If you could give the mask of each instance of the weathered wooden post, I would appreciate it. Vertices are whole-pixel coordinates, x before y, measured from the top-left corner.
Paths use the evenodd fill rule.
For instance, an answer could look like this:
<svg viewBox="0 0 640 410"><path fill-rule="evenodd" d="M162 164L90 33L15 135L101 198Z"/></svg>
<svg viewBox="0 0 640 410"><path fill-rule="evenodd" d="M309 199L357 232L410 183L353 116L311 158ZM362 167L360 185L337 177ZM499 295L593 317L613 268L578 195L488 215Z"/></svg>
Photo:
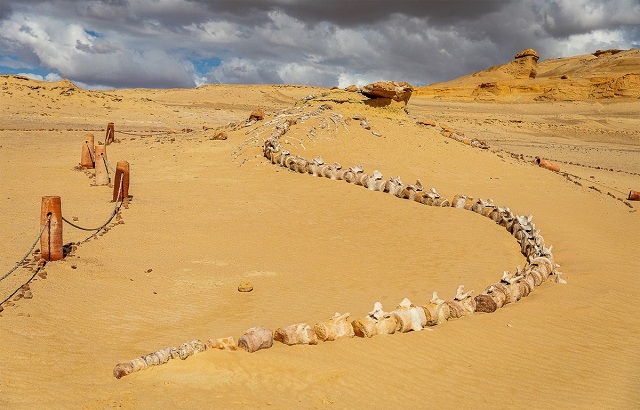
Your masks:
<svg viewBox="0 0 640 410"><path fill-rule="evenodd" d="M535 157L535 161L538 165L539 166L547 169L553 171L558 172L560 171L560 167L547 160L543 159L539 157Z"/></svg>
<svg viewBox="0 0 640 410"><path fill-rule="evenodd" d="M115 133L114 127L114 123L110 122L107 127L105 139L105 145L107 145L113 142L114 142L115 138L114 132Z"/></svg>
<svg viewBox="0 0 640 410"><path fill-rule="evenodd" d="M94 134L87 134L84 139L82 146L82 151L80 165L83 168L87 168L89 169L94 168L94 153L93 155L94 147Z"/></svg>
<svg viewBox="0 0 640 410"><path fill-rule="evenodd" d="M119 202L128 197L129 181L129 163L126 161L118 161L117 163L113 186L113 198L112 202ZM122 188L121 185L121 179L122 181Z"/></svg>
<svg viewBox="0 0 640 410"><path fill-rule="evenodd" d="M41 254L44 259L48 261L56 261L63 258L62 226L61 199L59 196L43 196L41 206L41 216L40 227L44 229L40 239L41 250ZM48 217L49 220L47 224Z"/></svg>
<svg viewBox="0 0 640 410"><path fill-rule="evenodd" d="M109 176L106 164L107 155L106 154L106 146L99 143L99 144L95 146L95 160L96 158L95 167L95 185L101 186L109 184Z"/></svg>

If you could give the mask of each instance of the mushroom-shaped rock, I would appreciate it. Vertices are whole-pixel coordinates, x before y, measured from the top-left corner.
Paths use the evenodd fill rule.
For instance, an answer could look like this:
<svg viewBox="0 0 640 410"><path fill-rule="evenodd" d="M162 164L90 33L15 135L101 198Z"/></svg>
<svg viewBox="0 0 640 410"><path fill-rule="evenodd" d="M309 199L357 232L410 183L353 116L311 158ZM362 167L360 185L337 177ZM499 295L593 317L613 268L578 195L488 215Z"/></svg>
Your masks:
<svg viewBox="0 0 640 410"><path fill-rule="evenodd" d="M528 48L516 54L514 58L517 59L527 57L531 57L536 61L540 60L539 59L539 55L535 50L531 48Z"/></svg>
<svg viewBox="0 0 640 410"><path fill-rule="evenodd" d="M381 98L385 98L400 102L408 102L414 89L412 85L406 82L399 82L392 81L388 82L378 82L366 85L360 90L363 95L372 99Z"/></svg>
<svg viewBox="0 0 640 410"><path fill-rule="evenodd" d="M539 56L535 50L531 49L526 49L515 55L515 60L513 60L506 65L506 71L518 79L522 79L535 78L537 74L537 63Z"/></svg>

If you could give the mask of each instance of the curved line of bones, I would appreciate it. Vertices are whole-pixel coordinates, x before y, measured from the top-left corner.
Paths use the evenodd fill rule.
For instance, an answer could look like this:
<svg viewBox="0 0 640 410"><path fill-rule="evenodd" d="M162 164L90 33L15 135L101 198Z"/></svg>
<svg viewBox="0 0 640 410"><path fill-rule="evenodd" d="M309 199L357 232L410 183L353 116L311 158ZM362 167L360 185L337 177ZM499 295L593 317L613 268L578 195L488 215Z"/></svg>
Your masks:
<svg viewBox="0 0 640 410"><path fill-rule="evenodd" d="M204 341L197 339L187 342L177 347L168 347L123 363L117 364L113 371L114 377L119 378L149 367L166 363L171 359L177 358L184 359L209 349L236 350L240 348L250 353L272 347L274 340L287 345L314 345L321 341L332 341L344 337L357 337L368 338L378 335L418 331L478 312L490 313L510 303L514 303L527 296L551 276L559 283L566 283L561 277L552 253L552 246L546 247L542 236L532 221L532 215L516 215L507 207L496 206L491 199L474 198L456 194L451 201L440 196L435 188L425 189L418 179L413 185L404 185L399 176L384 180L382 174L376 170L369 176L360 165L344 168L338 163L328 164L319 156L310 161L282 149L279 140L296 121L289 118L272 122L276 125L270 137L264 140L263 151L264 157L272 163L296 172L350 183L430 206L451 207L469 210L485 216L506 229L520 243L521 253L528 259L524 267L517 266L515 273L505 271L499 281L486 287L482 293L472 298L473 290L465 292L464 285L460 285L451 299L443 300L434 291L430 302L417 306L405 297L394 310L385 311L380 302L375 302L373 309L364 317L349 321L350 313L337 313L327 320L313 325L303 322L279 328L275 332L265 327L257 326L249 329L236 341L232 336Z"/></svg>

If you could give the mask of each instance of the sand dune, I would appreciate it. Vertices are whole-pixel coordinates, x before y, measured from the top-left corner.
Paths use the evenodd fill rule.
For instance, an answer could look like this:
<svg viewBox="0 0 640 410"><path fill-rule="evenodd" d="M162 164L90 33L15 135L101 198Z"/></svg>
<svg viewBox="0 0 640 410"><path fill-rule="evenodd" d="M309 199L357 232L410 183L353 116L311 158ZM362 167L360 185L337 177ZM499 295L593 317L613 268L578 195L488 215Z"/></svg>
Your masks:
<svg viewBox="0 0 640 410"><path fill-rule="evenodd" d="M0 404L10 408L215 407L389 408L423 406L500 408L633 408L640 406L640 321L636 273L640 270L637 204L614 199L640 187L638 100L499 103L440 100L417 94L408 103L409 114L342 100L343 92L293 86L207 86L192 90L122 90L99 92L78 89L67 83L47 83L2 76L0 148L2 171L0 274L20 259L39 230L40 197L60 194L64 213L87 225L100 224L112 209L110 187L92 187L87 174L76 170L84 134L91 131L101 141L107 121L115 123L118 142L107 147L110 161L130 161L132 204L122 212L124 224L78 247L74 255L46 265L47 279L37 277L30 285L33 299L11 300L0 314L2 361L0 368ZM317 323L340 311L362 318L378 300L389 311L406 296L416 303L427 303L433 290L450 299L460 283L477 292L525 262L513 237L486 218L464 210L428 207L337 181L289 172L264 161L260 145L269 132L265 125L281 109L315 110L319 104L331 104L331 111L346 118L365 115L377 137L353 120L346 127L311 119L294 125L286 136L285 148L308 159L318 155L346 166L356 164L411 183L417 178L449 199L457 193L492 199L519 214L533 214L569 284L545 283L527 298L490 314L479 313L420 332L289 347L281 344L257 353L209 351L115 380L111 370L119 362L196 338L237 337L254 324L275 328L303 321ZM440 128L416 124L425 118L488 142L490 150L477 149L441 135ZM228 131L228 140L211 140L216 127L244 120L257 107L264 107L268 117L253 126ZM536 155L555 159L581 186L529 162ZM1 295L7 295L30 276L21 269L0 284ZM64 242L81 241L89 234L64 226ZM237 292L241 280L251 280L254 292ZM300 102L308 94L324 95L324 101Z"/></svg>

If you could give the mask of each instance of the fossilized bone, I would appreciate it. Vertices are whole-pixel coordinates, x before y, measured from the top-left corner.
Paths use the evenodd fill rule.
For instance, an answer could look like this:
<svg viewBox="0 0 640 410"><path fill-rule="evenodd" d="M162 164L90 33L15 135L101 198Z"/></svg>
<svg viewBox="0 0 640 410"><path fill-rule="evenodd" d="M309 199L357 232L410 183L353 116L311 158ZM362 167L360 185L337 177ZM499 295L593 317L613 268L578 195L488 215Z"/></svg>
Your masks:
<svg viewBox="0 0 640 410"><path fill-rule="evenodd" d="M439 198L440 198L440 196L435 189L435 188L432 187L429 191L424 194L422 198L422 203L430 206L434 205L434 201Z"/></svg>
<svg viewBox="0 0 640 410"><path fill-rule="evenodd" d="M382 334L392 334L396 331L397 325L396 318L389 313L387 313L382 310L382 306L380 302L376 302L374 305L374 309L363 319L357 319L352 322L353 329L356 336L369 338L375 335Z"/></svg>
<svg viewBox="0 0 640 410"><path fill-rule="evenodd" d="M117 364L113 371L114 377L119 378L123 377L137 371L145 369L151 366L165 364L171 359L179 358L184 360L188 357L206 350L207 346L198 339L184 343L178 347L168 347L123 363Z"/></svg>
<svg viewBox="0 0 640 410"><path fill-rule="evenodd" d="M242 335L238 341L238 346L250 353L263 349L270 348L273 343L273 335L272 331L264 327L258 326L257 327L253 327L247 330L243 336Z"/></svg>
<svg viewBox="0 0 640 410"><path fill-rule="evenodd" d="M456 294L453 299L446 302L449 306L450 310L450 318L459 318L464 316L471 315L475 312L475 299L471 297L472 290L468 292L464 293L464 285L460 285L457 289Z"/></svg>
<svg viewBox="0 0 640 410"><path fill-rule="evenodd" d="M401 189L402 189L403 184L399 176L397 177L391 177L386 183L384 187L383 192L385 192L395 196L397 192Z"/></svg>
<svg viewBox="0 0 640 410"><path fill-rule="evenodd" d="M356 174L359 172L363 172L362 168L357 165L356 165L352 167L351 167L343 173L343 178L346 182L351 183L355 183L356 179Z"/></svg>
<svg viewBox="0 0 640 410"><path fill-rule="evenodd" d="M461 195L455 194L451 202L451 206L455 208L464 208L466 201L466 195Z"/></svg>
<svg viewBox="0 0 640 410"><path fill-rule="evenodd" d="M395 317L397 324L396 331L403 333L413 330L414 331L420 331L427 324L427 320L425 312L423 308L413 305L409 299L405 298L391 314Z"/></svg>
<svg viewBox="0 0 640 410"><path fill-rule="evenodd" d="M520 283L524 280L524 275L518 266L515 274L511 274L509 271L504 271L501 279L501 283L505 285L509 292L507 294L507 298L505 303L514 303L519 301L523 297L527 296L530 292L529 287L523 288Z"/></svg>
<svg viewBox="0 0 640 410"><path fill-rule="evenodd" d="M337 313L326 322L320 322L314 326L314 331L320 341L333 341L341 337L354 337L355 333L352 325L348 320L350 313L341 314Z"/></svg>
<svg viewBox="0 0 640 410"><path fill-rule="evenodd" d="M331 165L324 165L322 168L322 174L323 176L332 180L343 180L344 178L345 170L343 170L341 164L335 162Z"/></svg>
<svg viewBox="0 0 640 410"><path fill-rule="evenodd" d="M225 338L211 339L206 342L207 348L210 349L229 350L233 351L237 350L237 343L233 337L227 337Z"/></svg>
<svg viewBox="0 0 640 410"><path fill-rule="evenodd" d="M421 306L425 312L426 322L426 326L434 326L446 322L450 318L451 314L449 306L444 300L440 299L434 290L432 297L429 304Z"/></svg>
<svg viewBox="0 0 640 410"><path fill-rule="evenodd" d="M309 169L309 163L305 158L298 156L296 160L297 169L295 170L300 173L308 173Z"/></svg>
<svg viewBox="0 0 640 410"><path fill-rule="evenodd" d="M322 176L320 169L320 167L324 165L324 162L321 157L316 157L309 163L308 168L309 173L314 176Z"/></svg>
<svg viewBox="0 0 640 410"><path fill-rule="evenodd" d="M488 199L482 203L483 207L483 209L481 213L483 216L491 218L490 217L494 210L496 210L496 205L494 204L492 199Z"/></svg>
<svg viewBox="0 0 640 410"><path fill-rule="evenodd" d="M475 198L473 197L467 197L465 202L464 209L469 210L471 210L472 206L475 204Z"/></svg>
<svg viewBox="0 0 640 410"><path fill-rule="evenodd" d="M278 165L284 167L287 159L288 158L290 157L290 152L286 150L282 150L281 153L281 155L279 159Z"/></svg>
<svg viewBox="0 0 640 410"><path fill-rule="evenodd" d="M480 312L491 313L504 306L507 302L508 297L510 297L511 293L510 289L503 283L497 283L491 285L485 289L485 291L474 298L476 305L475 311Z"/></svg>
<svg viewBox="0 0 640 410"><path fill-rule="evenodd" d="M367 181L367 185L366 185L369 190L380 190L381 183L383 176L378 170L374 170L373 174L369 177Z"/></svg>
<svg viewBox="0 0 640 410"><path fill-rule="evenodd" d="M367 187L369 178L369 175L363 172L360 172L355 174L355 184L361 186Z"/></svg>
<svg viewBox="0 0 640 410"><path fill-rule="evenodd" d="M289 345L305 344L314 345L318 344L318 338L310 325L306 323L299 323L277 329L274 334L274 339L284 344Z"/></svg>
<svg viewBox="0 0 640 410"><path fill-rule="evenodd" d="M370 176L364 174L362 168L357 165L342 173L342 177L349 182L365 186L369 189L387 192L397 197L409 199L429 205L440 206L450 206L471 210L489 218L503 227L517 239L521 247L521 251L528 261L523 270L519 266L515 274L505 273L500 282L490 285L479 295L474 298L460 286L452 300L446 301L439 299L435 292L430 304L421 307L424 314L424 325L420 321L420 326L432 326L445 321L451 317L455 318L471 314L475 311L492 312L508 303L512 303L529 294L551 274L556 273L559 266L554 262L550 247L546 249L544 239L533 223L531 215L523 216L514 215L509 208L496 206L491 199L474 198L463 195L454 196L452 203L441 197L433 187L425 193L419 179L415 185L404 186L399 177L383 181L382 176L377 170ZM352 321L352 325L355 333L362 337L382 333L392 333L395 328L390 324L396 324L399 331L415 330L419 327L415 325L417 319L408 314L414 307L408 300L404 300L392 314L383 312L380 304L376 303L373 310L366 318ZM265 147L265 156L272 155L279 150L267 151ZM561 282L560 278L556 275L556 281Z"/></svg>

